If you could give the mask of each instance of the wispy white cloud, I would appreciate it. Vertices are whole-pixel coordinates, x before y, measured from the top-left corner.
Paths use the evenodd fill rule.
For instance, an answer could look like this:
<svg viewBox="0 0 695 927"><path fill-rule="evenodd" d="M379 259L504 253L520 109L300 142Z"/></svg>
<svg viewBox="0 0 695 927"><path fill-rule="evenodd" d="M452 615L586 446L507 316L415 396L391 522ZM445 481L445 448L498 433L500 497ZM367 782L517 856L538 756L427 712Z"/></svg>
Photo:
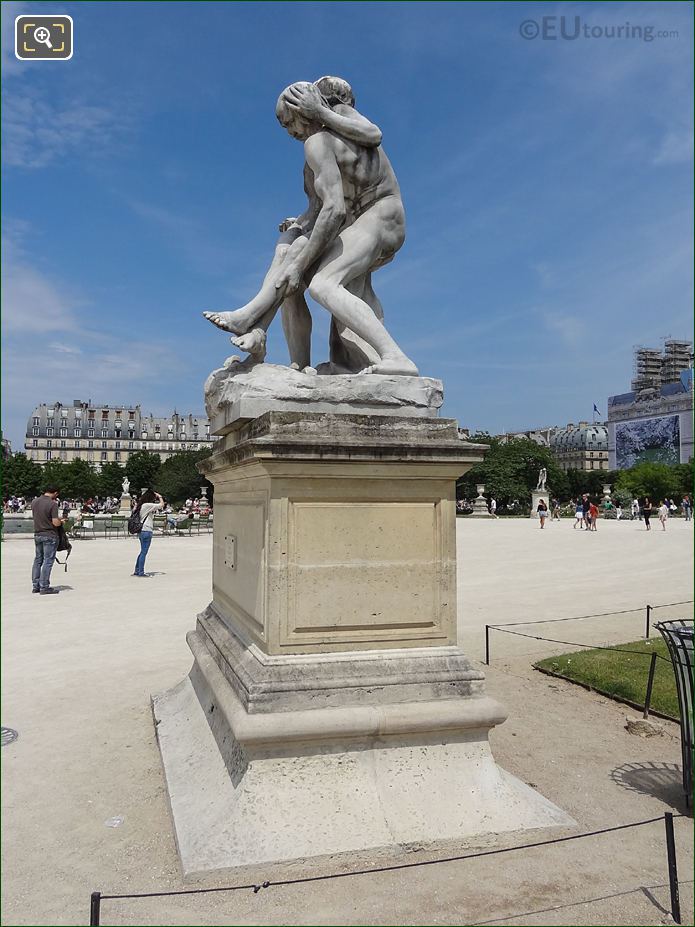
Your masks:
<svg viewBox="0 0 695 927"><path fill-rule="evenodd" d="M2 325L5 332L15 332L34 333L60 331L74 331L77 326L76 313L81 303L80 297L61 281L50 279L43 272L32 265L22 243L26 228L13 226L7 229L2 242L3 257L2 266L2 282L3 302Z"/></svg>
<svg viewBox="0 0 695 927"><path fill-rule="evenodd" d="M582 346L582 342L586 334L587 329L585 320L573 315L560 311L547 309L540 312L542 320L551 333L555 333L566 346L579 350Z"/></svg>
<svg viewBox="0 0 695 927"><path fill-rule="evenodd" d="M70 155L91 156L112 151L114 141L127 128L123 118L114 109L80 100L70 100L58 105L50 105L31 92L11 90L3 95L3 161L7 167L44 168L60 158Z"/></svg>
<svg viewBox="0 0 695 927"><path fill-rule="evenodd" d="M685 129L668 132L664 137L654 159L654 164L659 165L686 163L693 159L694 143L694 137L692 129Z"/></svg>
<svg viewBox="0 0 695 927"><path fill-rule="evenodd" d="M21 448L27 417L34 406L49 399L96 398L107 401L124 400L148 404L148 397L155 397L161 383L166 381L173 367L185 368L185 362L176 343L160 337L156 341L128 338L126 342L121 334L96 327L93 320L94 301L77 286L34 266L26 242L29 232L26 224L7 223L11 229L4 242L3 279L4 302L3 321L5 332L3 348L3 431ZM150 400L150 406L161 405Z"/></svg>
<svg viewBox="0 0 695 927"><path fill-rule="evenodd" d="M96 87L83 87L78 95L62 91L63 83L51 80L49 73L36 71L37 63L19 61L14 54L14 22L17 15L31 11L25 3L6 0L2 4L2 27L1 44L2 70L5 80L2 97L3 120L2 157L5 168L43 169L64 157L93 157L112 152L132 126L133 106L104 105ZM42 81L50 82L50 104L46 87ZM59 13L59 9L51 8L50 13Z"/></svg>
<svg viewBox="0 0 695 927"><path fill-rule="evenodd" d="M190 215L153 203L127 196L126 202L130 209L145 222L157 229L158 236L184 257L191 267L202 273L220 275L228 271L232 249L230 245L211 235L204 222ZM259 280L254 284L257 288L263 278L259 270ZM268 265L273 255L269 254L267 260ZM250 298L251 292L244 299Z"/></svg>

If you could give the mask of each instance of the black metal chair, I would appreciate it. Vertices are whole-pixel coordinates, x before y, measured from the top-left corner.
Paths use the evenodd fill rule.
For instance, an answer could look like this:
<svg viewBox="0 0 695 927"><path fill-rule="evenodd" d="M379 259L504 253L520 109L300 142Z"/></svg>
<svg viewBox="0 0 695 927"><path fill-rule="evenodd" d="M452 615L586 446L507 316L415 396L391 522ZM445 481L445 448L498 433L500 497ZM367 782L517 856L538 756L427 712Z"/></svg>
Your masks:
<svg viewBox="0 0 695 927"><path fill-rule="evenodd" d="M680 711L683 784L687 806L690 806L693 784L693 751L694 747L693 726L694 640L693 620L671 620L655 623L654 627L662 634L668 648L674 671Z"/></svg>
<svg viewBox="0 0 695 927"><path fill-rule="evenodd" d="M104 536L115 533L117 538L121 533L126 537L126 520L125 516L111 516L104 520Z"/></svg>

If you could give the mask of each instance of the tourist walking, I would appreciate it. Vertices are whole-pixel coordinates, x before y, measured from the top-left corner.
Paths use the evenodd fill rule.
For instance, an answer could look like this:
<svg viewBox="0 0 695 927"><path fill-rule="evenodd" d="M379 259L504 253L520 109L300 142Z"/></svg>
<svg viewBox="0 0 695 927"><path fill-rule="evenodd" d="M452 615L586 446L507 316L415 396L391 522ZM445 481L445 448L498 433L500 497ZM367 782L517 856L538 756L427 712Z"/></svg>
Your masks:
<svg viewBox="0 0 695 927"><path fill-rule="evenodd" d="M640 505L638 499L634 498L631 503L631 519L633 520L640 517Z"/></svg>
<svg viewBox="0 0 695 927"><path fill-rule="evenodd" d="M685 521L690 521L692 517L692 503L689 496L685 495L682 500L681 505Z"/></svg>
<svg viewBox="0 0 695 927"><path fill-rule="evenodd" d="M133 576L144 578L149 576L145 571L145 562L150 546L154 530L154 512L164 509L164 502L162 496L151 489L147 489L139 498L135 511L139 516L142 526L139 536L140 542L140 552L137 558Z"/></svg>
<svg viewBox="0 0 695 927"><path fill-rule="evenodd" d="M551 520L561 520L560 509L560 503L558 499L552 499L552 513Z"/></svg>
<svg viewBox="0 0 695 927"><path fill-rule="evenodd" d="M32 568L32 592L43 595L58 594L59 590L50 586L50 576L57 550L59 539L58 530L63 524L63 520L59 516L57 498L59 491L56 487L49 486L42 495L33 500L32 511L34 528L35 556Z"/></svg>
<svg viewBox="0 0 695 927"><path fill-rule="evenodd" d="M645 497L640 511L641 517L645 523L646 530L649 531L651 530L650 525L650 519L652 512L652 506L651 502L648 497Z"/></svg>
<svg viewBox="0 0 695 927"><path fill-rule="evenodd" d="M542 498L538 503L537 507L537 511L540 523L540 528L544 530L546 518L548 517L548 507L545 501Z"/></svg>
<svg viewBox="0 0 695 927"><path fill-rule="evenodd" d="M497 513L496 515L497 504L495 498L491 498L490 503L490 513L494 518L498 518Z"/></svg>
<svg viewBox="0 0 695 927"><path fill-rule="evenodd" d="M584 515L582 503L580 500L575 503L575 520L573 528L574 530L578 527L583 531L584 525Z"/></svg>
<svg viewBox="0 0 695 927"><path fill-rule="evenodd" d="M583 519L586 529L589 530L591 526L590 523L590 515L589 513L591 504L589 498L588 494L582 494L582 503Z"/></svg>
<svg viewBox="0 0 695 927"><path fill-rule="evenodd" d="M665 500L662 500L659 505L658 514L659 520L662 525L662 530L665 531L666 529L666 523L668 519L670 507Z"/></svg>
<svg viewBox="0 0 695 927"><path fill-rule="evenodd" d="M598 507L595 503L591 502L589 508L589 519L590 531L597 531L597 520L599 513Z"/></svg>

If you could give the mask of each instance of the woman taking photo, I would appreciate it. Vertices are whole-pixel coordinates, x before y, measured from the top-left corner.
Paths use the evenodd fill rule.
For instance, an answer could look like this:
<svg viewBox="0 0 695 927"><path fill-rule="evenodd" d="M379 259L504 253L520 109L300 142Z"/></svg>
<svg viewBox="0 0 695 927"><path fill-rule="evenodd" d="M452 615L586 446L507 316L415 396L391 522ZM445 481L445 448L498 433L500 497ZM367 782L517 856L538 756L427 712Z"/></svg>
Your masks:
<svg viewBox="0 0 695 927"><path fill-rule="evenodd" d="M154 529L154 513L164 508L164 502L162 496L151 489L147 489L139 499L135 511L139 516L142 526L139 533L140 545L140 552L137 558L133 575L144 578L150 575L145 572L145 562L151 542Z"/></svg>

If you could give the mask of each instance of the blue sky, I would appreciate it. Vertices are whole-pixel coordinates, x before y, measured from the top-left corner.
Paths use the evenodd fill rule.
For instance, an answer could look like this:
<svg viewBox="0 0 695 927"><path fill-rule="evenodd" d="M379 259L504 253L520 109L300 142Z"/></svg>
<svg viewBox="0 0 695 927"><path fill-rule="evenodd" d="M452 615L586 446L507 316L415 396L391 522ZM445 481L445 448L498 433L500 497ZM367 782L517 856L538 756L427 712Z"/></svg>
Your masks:
<svg viewBox="0 0 695 927"><path fill-rule="evenodd" d="M380 126L403 192L408 222L408 239L393 263L374 275L389 329L424 374L444 380L446 413L468 427L498 431L588 419L594 402L605 413L606 396L629 388L633 345L692 333L692 6L688 3L599 3L85 2L68 4L3 2L3 430L19 450L30 411L40 401L140 402L148 412L201 410L203 380L232 350L225 335L200 318L202 309L236 308L256 292L275 243L278 221L303 209L301 146L274 119L274 102L284 85L333 72L352 82L359 109ZM19 62L13 54L13 22L19 13L69 13L75 21L75 53L69 62ZM588 28L633 24L679 34L649 42L633 38L524 39L519 32L523 20L565 15L570 30L577 14ZM314 305L314 362L327 359L328 315ZM279 319L271 330L269 361L287 363Z"/></svg>

